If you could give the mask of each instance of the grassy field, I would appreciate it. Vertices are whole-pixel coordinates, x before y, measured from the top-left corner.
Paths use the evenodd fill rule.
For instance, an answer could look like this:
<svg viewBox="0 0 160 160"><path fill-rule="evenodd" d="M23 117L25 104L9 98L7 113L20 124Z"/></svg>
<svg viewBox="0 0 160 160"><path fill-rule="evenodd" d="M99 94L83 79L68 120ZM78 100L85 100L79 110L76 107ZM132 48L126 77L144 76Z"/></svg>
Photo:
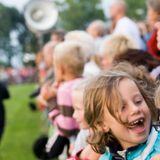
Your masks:
<svg viewBox="0 0 160 160"><path fill-rule="evenodd" d="M23 85L11 86L9 88L11 96L10 100L5 101L6 109L7 122L4 135L2 141L0 145L0 160L34 160L36 159L32 153L32 145L35 139L39 136L43 129L42 128L42 119L39 112L32 112L28 106L29 99L28 96L30 92L34 89L34 85L32 84L27 84Z"/></svg>

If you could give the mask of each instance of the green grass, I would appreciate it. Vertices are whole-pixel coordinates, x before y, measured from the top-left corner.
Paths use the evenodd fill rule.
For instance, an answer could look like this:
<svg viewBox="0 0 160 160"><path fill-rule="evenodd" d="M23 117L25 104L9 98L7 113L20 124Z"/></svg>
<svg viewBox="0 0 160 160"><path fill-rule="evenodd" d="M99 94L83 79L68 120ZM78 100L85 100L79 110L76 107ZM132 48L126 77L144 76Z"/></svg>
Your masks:
<svg viewBox="0 0 160 160"><path fill-rule="evenodd" d="M42 124L41 113L37 112L33 112L29 109L28 105L29 99L28 95L34 88L34 84L27 84L23 85L19 85L11 86L9 88L11 96L10 100L5 101L6 109L6 120L7 118L5 132L2 141L0 145L0 160L34 160L36 159L33 154L32 151L32 145L36 138L39 136L42 129Z"/></svg>

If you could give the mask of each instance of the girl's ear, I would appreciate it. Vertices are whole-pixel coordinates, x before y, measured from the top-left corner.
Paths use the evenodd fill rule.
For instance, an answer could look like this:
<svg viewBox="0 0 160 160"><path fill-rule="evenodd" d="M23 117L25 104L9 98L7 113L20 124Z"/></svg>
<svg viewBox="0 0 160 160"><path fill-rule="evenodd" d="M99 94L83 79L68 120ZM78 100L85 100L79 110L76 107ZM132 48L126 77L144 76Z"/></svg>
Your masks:
<svg viewBox="0 0 160 160"><path fill-rule="evenodd" d="M59 64L58 63L57 67L60 73L62 73L64 69L63 65Z"/></svg>
<svg viewBox="0 0 160 160"><path fill-rule="evenodd" d="M103 131L105 132L109 132L110 129L108 125L106 123L102 125Z"/></svg>
<svg viewBox="0 0 160 160"><path fill-rule="evenodd" d="M61 64L60 68L62 75L65 73L65 69Z"/></svg>

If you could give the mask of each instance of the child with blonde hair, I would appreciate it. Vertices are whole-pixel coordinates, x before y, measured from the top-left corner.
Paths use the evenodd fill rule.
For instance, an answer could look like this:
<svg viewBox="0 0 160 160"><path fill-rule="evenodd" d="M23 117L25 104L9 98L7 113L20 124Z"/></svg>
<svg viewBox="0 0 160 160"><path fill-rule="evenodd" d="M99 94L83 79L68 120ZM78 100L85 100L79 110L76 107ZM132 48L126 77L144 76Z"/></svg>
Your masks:
<svg viewBox="0 0 160 160"><path fill-rule="evenodd" d="M74 84L81 80L85 61L84 52L81 45L75 42L62 42L55 47L54 54L54 59L53 57L54 63L55 79L58 84L60 83L60 84L57 90L57 103L58 107L49 112L49 117L51 120L56 129L56 135L54 139L50 145L50 149L48 146L45 152L39 158L43 159L47 159L56 158L60 155L65 147L66 146L70 147L69 146L70 142L72 139L72 137L76 136L79 130L79 127L75 120L73 119L72 115L74 110L73 107L71 94L72 92L72 88Z"/></svg>
<svg viewBox="0 0 160 160"><path fill-rule="evenodd" d="M137 48L135 44L132 40L127 37L123 35L119 35L121 34L117 35L112 35L106 38L101 46L100 51L99 50L101 57L101 64L103 69L106 69L111 68L112 64L112 62L115 56L121 54L127 50L127 49L131 48L134 49L132 48Z"/></svg>
<svg viewBox="0 0 160 160"><path fill-rule="evenodd" d="M55 94L50 90L52 82L54 81L54 77L53 60L54 48L55 48L57 44L51 41L50 41L46 43L43 48L43 56L46 70L47 70L46 76L44 77L44 81L41 85L40 91L39 96L38 94L36 101L37 99L37 105L39 110L44 111L48 106L48 101L51 97L55 97Z"/></svg>
<svg viewBox="0 0 160 160"><path fill-rule="evenodd" d="M87 138L89 135L89 128L87 123L84 118L84 104L83 106L84 92L85 88L88 82L88 80L87 79L83 79L83 80L79 82L75 85L73 89L72 96L74 110L73 117L77 122L79 124L80 130L77 136L74 144L71 149L71 157L68 159L66 160L98 160L100 156L100 154L98 154L95 152L93 150L90 145L89 146L87 142Z"/></svg>
<svg viewBox="0 0 160 160"><path fill-rule="evenodd" d="M96 151L103 154L99 160L114 160L118 159L139 160L158 160L160 152L160 132L156 130L152 123L157 118L156 109L151 93L148 93L147 88L144 84L150 84L144 79L138 79L137 75L135 76L128 72L120 68L116 66L111 69L98 75L92 80L90 82L86 88L84 96L85 114L85 118L88 124L91 129L92 133L88 139L88 141L94 149Z"/></svg>
<svg viewBox="0 0 160 160"><path fill-rule="evenodd" d="M91 77L99 73L100 72L100 68L98 62L99 59L97 54L96 56L96 52L95 45L93 37L86 32L81 30L75 30L68 32L65 37L65 41L72 41L76 42L80 44L82 44L85 54L86 59L86 63L84 69L83 76L86 77Z"/></svg>

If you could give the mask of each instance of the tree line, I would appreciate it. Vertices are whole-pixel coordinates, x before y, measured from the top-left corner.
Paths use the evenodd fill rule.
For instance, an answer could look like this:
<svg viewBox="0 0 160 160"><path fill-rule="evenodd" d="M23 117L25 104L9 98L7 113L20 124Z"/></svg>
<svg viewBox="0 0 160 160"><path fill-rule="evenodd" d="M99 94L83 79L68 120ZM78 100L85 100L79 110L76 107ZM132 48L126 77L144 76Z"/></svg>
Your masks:
<svg viewBox="0 0 160 160"><path fill-rule="evenodd" d="M15 8L11 7L7 7L2 4L0 4L0 21L1 19L0 28L0 52L4 53L8 58L10 62L11 57L16 54L21 53L31 52L35 53L39 51L38 44L36 37L31 31L29 31L26 25L23 13L21 13ZM85 29L89 23L95 19L101 19L105 21L107 21L107 20L100 5L100 0L65 0L61 1L57 0L54 0L54 2L57 6L59 11L59 19L56 26L52 29L60 28L63 29L67 31L77 29ZM126 0L128 5L128 15L132 18L136 20L140 20L145 19L146 12L145 1L146 0L141 0L137 1L133 0ZM48 40L49 40L49 33L45 35L44 36L44 42ZM17 43L12 42L14 41L13 35L16 35Z"/></svg>

